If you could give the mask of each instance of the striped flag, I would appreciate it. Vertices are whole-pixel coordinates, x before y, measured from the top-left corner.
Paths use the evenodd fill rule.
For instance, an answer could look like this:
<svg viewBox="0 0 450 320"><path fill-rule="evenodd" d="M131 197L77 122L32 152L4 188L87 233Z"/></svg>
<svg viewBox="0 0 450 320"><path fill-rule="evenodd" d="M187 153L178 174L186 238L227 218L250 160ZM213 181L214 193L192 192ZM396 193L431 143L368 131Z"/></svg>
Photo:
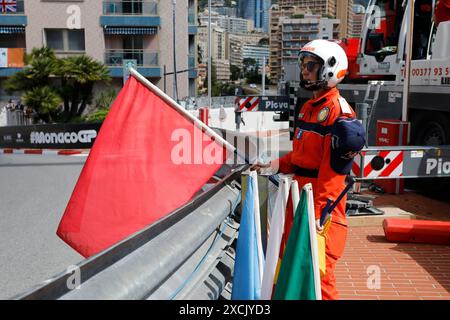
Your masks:
<svg viewBox="0 0 450 320"><path fill-rule="evenodd" d="M248 186L244 201L243 209L237 242L235 263L233 276L232 297L233 300L259 300L261 297L261 285L264 261L261 242L261 232L259 228L259 202L257 188L257 180L256 171L251 171L248 177Z"/></svg>
<svg viewBox="0 0 450 320"><path fill-rule="evenodd" d="M270 300L272 296L275 276L277 272L277 266L279 262L279 252L284 226L284 215L288 198L289 186L289 182L288 178L282 178L275 202L270 221L270 230L267 247L262 286L261 299L266 300Z"/></svg>
<svg viewBox="0 0 450 320"><path fill-rule="evenodd" d="M320 278L318 257L317 252L317 242L315 226L314 208L314 204L311 184L307 184L303 188L301 195L299 204L296 211L293 224L289 235L285 253L283 257L278 278L275 289L274 299L279 300L321 300Z"/></svg>

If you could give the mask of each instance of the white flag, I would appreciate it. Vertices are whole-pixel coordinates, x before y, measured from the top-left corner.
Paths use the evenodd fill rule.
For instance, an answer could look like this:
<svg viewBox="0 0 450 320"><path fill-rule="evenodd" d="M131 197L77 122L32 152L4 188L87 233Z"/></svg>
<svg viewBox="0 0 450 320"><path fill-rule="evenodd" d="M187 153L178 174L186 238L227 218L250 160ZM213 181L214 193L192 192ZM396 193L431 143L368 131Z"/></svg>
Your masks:
<svg viewBox="0 0 450 320"><path fill-rule="evenodd" d="M316 231L314 199L312 185L309 183L303 187L303 192L307 192L307 198L308 202L307 203L309 223L310 235L310 244L312 253L312 257L314 276L314 281L316 297L316 300L322 300L321 291L321 285L319 265L318 248Z"/></svg>
<svg viewBox="0 0 450 320"><path fill-rule="evenodd" d="M261 225L259 196L258 187L258 178L257 173L254 169L254 171L250 171L250 176L254 179L252 179L254 195L254 212L255 216L256 234L257 240L258 256L260 271L260 281L262 282L264 262L264 255L262 247Z"/></svg>
<svg viewBox="0 0 450 320"><path fill-rule="evenodd" d="M267 243L266 259L264 269L261 292L261 300L270 300L272 295L273 286L273 282L278 262L280 246L284 228L285 219L284 219L289 193L289 188L290 182L288 178L284 177L280 179L280 184L273 212L272 213L270 223L270 232Z"/></svg>

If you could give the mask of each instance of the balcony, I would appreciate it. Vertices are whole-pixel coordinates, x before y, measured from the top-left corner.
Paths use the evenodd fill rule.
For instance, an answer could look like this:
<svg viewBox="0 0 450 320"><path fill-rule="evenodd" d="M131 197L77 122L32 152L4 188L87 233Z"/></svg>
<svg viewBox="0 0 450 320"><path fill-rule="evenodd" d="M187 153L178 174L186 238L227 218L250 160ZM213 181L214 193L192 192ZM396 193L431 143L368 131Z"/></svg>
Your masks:
<svg viewBox="0 0 450 320"><path fill-rule="evenodd" d="M1 11L0 14L0 25L5 26L23 26L23 27L27 25L27 16L25 15L24 4L24 0L19 0L14 4L2 4L2 8L4 7L5 12Z"/></svg>
<svg viewBox="0 0 450 320"><path fill-rule="evenodd" d="M188 34L191 35L196 35L197 33L197 28L196 15L195 10L191 10L191 8L188 12Z"/></svg>
<svg viewBox="0 0 450 320"><path fill-rule="evenodd" d="M134 59L137 63L137 68L140 73L144 76L149 77L161 77L161 69L159 63L159 53L154 51L144 50L134 49L136 50L113 49L109 49L105 51L105 65L109 67L111 77L122 77L123 73L123 60Z"/></svg>
<svg viewBox="0 0 450 320"><path fill-rule="evenodd" d="M103 1L103 14L100 18L100 23L103 27L118 26L145 27L160 27L160 19L159 15L158 2L154 1L144 1L140 2L134 1L121 1L118 0L114 1Z"/></svg>
<svg viewBox="0 0 450 320"><path fill-rule="evenodd" d="M107 35L121 35L125 36L130 35L154 35L158 32L156 27L130 27L108 26L104 26L104 34Z"/></svg>

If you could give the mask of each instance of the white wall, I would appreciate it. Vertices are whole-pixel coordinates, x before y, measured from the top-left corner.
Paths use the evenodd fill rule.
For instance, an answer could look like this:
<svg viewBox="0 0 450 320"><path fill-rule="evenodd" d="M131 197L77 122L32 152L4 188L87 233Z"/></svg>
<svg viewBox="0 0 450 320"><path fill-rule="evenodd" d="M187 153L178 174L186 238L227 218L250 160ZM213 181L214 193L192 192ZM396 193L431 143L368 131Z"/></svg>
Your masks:
<svg viewBox="0 0 450 320"><path fill-rule="evenodd" d="M246 112L241 115L246 125L241 122L240 128L240 132L248 132L265 131L285 129L289 128L289 121L279 122L274 122L273 119L275 112L257 112ZM234 108L224 108L226 117L225 120L220 120L220 108L210 109L209 126L235 131L236 129ZM190 111L197 119L199 115L199 110Z"/></svg>
<svg viewBox="0 0 450 320"><path fill-rule="evenodd" d="M7 124L7 120L6 109L4 108L0 108L0 127L8 125Z"/></svg>
<svg viewBox="0 0 450 320"><path fill-rule="evenodd" d="M27 52L31 52L34 47L42 47L44 44L44 28L68 28L68 24L71 20L72 13L67 13L68 8L75 5L79 7L81 11L81 27L85 32L85 52L97 60L103 62L104 58L104 39L103 30L99 22L99 18L102 13L102 1L87 1L57 2L53 1L49 2L45 2L40 0L27 0L25 4L25 13L28 19L28 26L26 29L26 36Z"/></svg>

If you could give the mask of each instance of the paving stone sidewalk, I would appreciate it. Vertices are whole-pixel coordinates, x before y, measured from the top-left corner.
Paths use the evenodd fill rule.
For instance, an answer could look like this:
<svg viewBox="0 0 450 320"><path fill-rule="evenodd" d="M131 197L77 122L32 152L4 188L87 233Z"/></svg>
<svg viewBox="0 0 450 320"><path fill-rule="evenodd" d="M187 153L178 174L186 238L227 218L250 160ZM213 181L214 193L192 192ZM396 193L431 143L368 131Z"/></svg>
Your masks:
<svg viewBox="0 0 450 320"><path fill-rule="evenodd" d="M450 246L407 243L391 243L386 240L382 226L369 227L350 227L345 250L343 256L338 262L336 270L337 286L342 300L360 300L364 299L377 300L450 300ZM375 276L378 270L380 275L378 283ZM379 289L376 288L379 283Z"/></svg>

